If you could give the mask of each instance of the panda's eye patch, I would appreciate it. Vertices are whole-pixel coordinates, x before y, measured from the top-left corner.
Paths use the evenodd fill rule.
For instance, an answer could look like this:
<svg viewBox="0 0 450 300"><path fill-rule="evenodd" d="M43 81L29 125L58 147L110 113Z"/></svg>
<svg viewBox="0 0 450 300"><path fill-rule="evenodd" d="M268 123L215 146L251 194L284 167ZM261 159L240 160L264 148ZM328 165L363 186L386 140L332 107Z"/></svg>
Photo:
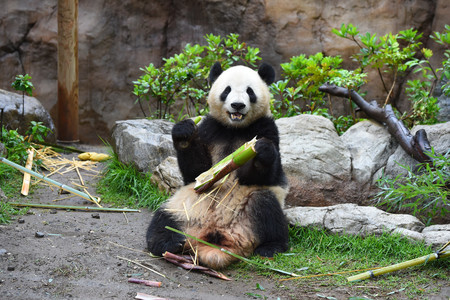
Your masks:
<svg viewBox="0 0 450 300"><path fill-rule="evenodd" d="M257 99L256 95L251 87L248 87L246 91L249 96L250 100L251 103L255 103Z"/></svg>
<svg viewBox="0 0 450 300"><path fill-rule="evenodd" d="M227 86L223 92L222 92L220 96L220 100L224 102L226 99L228 95L231 91L231 87L229 86Z"/></svg>

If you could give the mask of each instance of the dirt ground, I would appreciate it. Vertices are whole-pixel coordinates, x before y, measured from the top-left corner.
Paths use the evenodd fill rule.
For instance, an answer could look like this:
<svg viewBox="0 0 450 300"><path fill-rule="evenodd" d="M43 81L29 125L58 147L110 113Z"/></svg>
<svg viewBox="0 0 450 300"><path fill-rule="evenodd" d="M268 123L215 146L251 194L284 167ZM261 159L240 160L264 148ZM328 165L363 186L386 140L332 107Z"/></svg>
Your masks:
<svg viewBox="0 0 450 300"><path fill-rule="evenodd" d="M189 272L158 258L150 258L145 251L145 231L151 217L151 212L144 210L138 213L104 213L41 209L30 209L29 213L18 218L8 225L0 225L0 299L134 299L139 292L166 299L350 299L354 297L366 297L370 299L404 299L406 296L400 292L388 297L378 293L376 287L341 286L333 287L309 282L300 285L292 282L280 283L276 280L251 274L242 274L234 270L224 270L225 275L231 277L232 281L226 281L195 272ZM26 197L18 197L8 201L54 204L53 200L68 195L58 195L58 188L41 187L32 189L33 193ZM72 171L63 175L55 174L51 178L62 183L68 184L80 181L76 172ZM90 194L95 194L96 177L88 176L93 173L80 170ZM127 282L130 277L163 282L161 287L151 287ZM57 202L62 205L70 205L93 206L89 202L79 197L75 197ZM450 288L445 286L428 299L449 299ZM146 264L152 269L166 276L165 278L126 259ZM257 289L258 283L264 290ZM103 149L84 149L98 151ZM38 232L44 235L37 237Z"/></svg>

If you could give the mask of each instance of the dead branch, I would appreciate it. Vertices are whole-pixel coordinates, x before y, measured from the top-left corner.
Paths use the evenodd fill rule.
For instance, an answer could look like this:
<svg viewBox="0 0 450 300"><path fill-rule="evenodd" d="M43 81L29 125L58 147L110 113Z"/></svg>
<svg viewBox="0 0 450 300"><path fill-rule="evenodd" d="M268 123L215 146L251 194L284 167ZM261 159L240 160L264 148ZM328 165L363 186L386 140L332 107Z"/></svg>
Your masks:
<svg viewBox="0 0 450 300"><path fill-rule="evenodd" d="M426 134L425 130L421 129L413 136L409 130L405 126L402 121L398 119L395 115L391 105L387 104L384 108L379 107L376 102L369 103L353 90L351 90L326 83L319 88L320 91L336 96L351 99L369 117L385 125L391 135L393 135L404 150L408 154L420 163L432 163L432 158L425 153L431 151L431 147Z"/></svg>

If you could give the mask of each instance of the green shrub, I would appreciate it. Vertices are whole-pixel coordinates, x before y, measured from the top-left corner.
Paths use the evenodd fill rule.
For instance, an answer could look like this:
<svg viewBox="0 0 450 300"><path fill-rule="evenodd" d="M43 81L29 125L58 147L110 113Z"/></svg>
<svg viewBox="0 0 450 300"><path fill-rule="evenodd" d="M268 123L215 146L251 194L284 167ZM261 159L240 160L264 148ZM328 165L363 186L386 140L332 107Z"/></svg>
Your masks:
<svg viewBox="0 0 450 300"><path fill-rule="evenodd" d="M136 101L140 103L144 100L149 102L149 108L151 112L151 118L162 118L180 120L198 115L206 114L206 96L209 89L208 80L209 70L215 62L219 61L224 69L238 62L245 65L256 66L256 62L261 59L258 55L260 49L251 47L239 42L237 34L231 34L224 38L210 34L204 37L207 42L206 46L187 44L181 53L169 58L164 58L161 67L157 67L152 63L141 70L145 73L134 82L133 94L138 97ZM176 100L184 104L178 115L174 117L172 107ZM152 112L151 105L152 101L156 103L156 110Z"/></svg>
<svg viewBox="0 0 450 300"><path fill-rule="evenodd" d="M441 80L449 81L450 77L450 50L445 50L443 63L441 68L434 68L429 60L433 54L431 50L423 47L421 41L423 34L411 29L401 31L397 34L389 33L380 37L373 33L360 34L358 28L351 24L342 24L341 29L333 29L332 32L338 36L352 41L359 47L359 52L351 57L359 64L359 68L363 73L369 68L375 69L378 73L386 93L384 104L392 103L396 108L396 102L393 93L394 89L399 86L408 72L418 73L421 78L407 81L406 94L411 103L410 111L404 111L401 117L407 127L411 127L420 124L435 124L437 121L436 117L439 111L436 98L431 95L437 82ZM435 42L447 48L450 43L450 26L446 25L443 33L435 32L431 37ZM450 93L449 83L443 86L444 93Z"/></svg>
<svg viewBox="0 0 450 300"><path fill-rule="evenodd" d="M444 155L431 153L429 154L433 159L433 165L425 164L421 164L417 165L417 170L413 170L408 166L399 165L407 171L407 175L400 174L394 179L388 177L384 175L376 182L381 191L375 197L378 206L386 206L388 210L395 211L403 209L409 210L415 215L421 218L426 224L430 224L433 218L444 216L450 212L449 194L450 188L450 151Z"/></svg>

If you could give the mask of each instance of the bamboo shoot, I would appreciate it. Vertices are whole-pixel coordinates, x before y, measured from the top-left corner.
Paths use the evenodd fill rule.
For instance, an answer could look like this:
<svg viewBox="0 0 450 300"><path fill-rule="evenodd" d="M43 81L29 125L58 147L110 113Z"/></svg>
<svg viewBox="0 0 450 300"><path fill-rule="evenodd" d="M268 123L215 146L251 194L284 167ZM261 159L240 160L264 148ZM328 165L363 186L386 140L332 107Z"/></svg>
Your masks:
<svg viewBox="0 0 450 300"><path fill-rule="evenodd" d="M366 272L346 278L350 282L376 277L383 274L392 272L414 266L427 263L437 259L445 258L446 257L450 257L450 251L442 251L444 252L433 253L414 259L375 270Z"/></svg>
<svg viewBox="0 0 450 300"><path fill-rule="evenodd" d="M196 179L196 183L194 189L199 193L203 192L210 187L216 182L234 170L235 170L244 164L251 159L255 157L257 153L254 148L256 143L256 137L250 141L246 143L239 148L234 152L223 159L207 171L199 175Z"/></svg>
<svg viewBox="0 0 450 300"><path fill-rule="evenodd" d="M27 196L29 192L31 176L29 173L24 173L22 188L21 193L22 195ZM27 149L28 156L27 159L25 167L26 169L31 170L32 168L34 152L32 149Z"/></svg>

